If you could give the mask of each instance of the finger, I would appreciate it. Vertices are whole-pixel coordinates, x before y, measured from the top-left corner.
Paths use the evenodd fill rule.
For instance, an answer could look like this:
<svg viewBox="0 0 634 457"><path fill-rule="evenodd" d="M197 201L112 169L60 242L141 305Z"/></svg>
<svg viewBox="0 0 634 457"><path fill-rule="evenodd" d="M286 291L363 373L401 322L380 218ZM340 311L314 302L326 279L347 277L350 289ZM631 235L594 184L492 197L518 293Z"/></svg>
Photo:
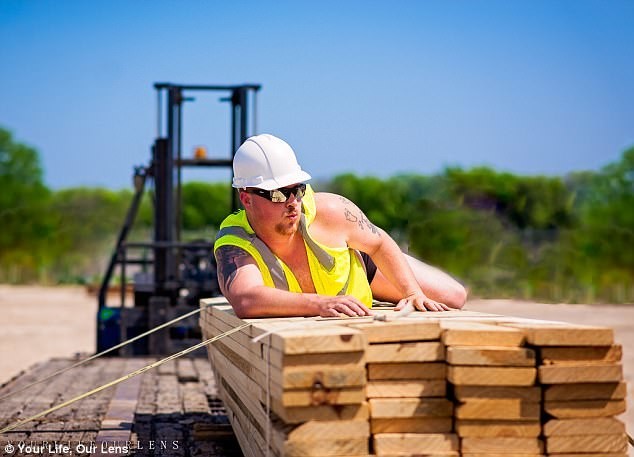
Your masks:
<svg viewBox="0 0 634 457"><path fill-rule="evenodd" d="M417 300L416 300L412 302L414 306L417 310L425 312L429 310L428 309L425 305L425 302L422 302L422 303Z"/></svg>
<svg viewBox="0 0 634 457"><path fill-rule="evenodd" d="M432 311L440 311L440 310L436 303L430 300L427 300L424 302L428 309Z"/></svg>
<svg viewBox="0 0 634 457"><path fill-rule="evenodd" d="M352 310L349 306L343 303L339 303L336 308L340 312L348 316L353 317L357 316L356 312Z"/></svg>
<svg viewBox="0 0 634 457"><path fill-rule="evenodd" d="M395 311L399 311L406 305L407 301L406 299L401 299L396 305L394 309Z"/></svg>
<svg viewBox="0 0 634 457"><path fill-rule="evenodd" d="M322 317L339 317L339 313L337 311L334 307L330 308L326 308L328 309L322 311L321 316Z"/></svg>
<svg viewBox="0 0 634 457"><path fill-rule="evenodd" d="M368 316L373 314L369 308L368 308L364 305L357 305L355 304L353 308L357 313L360 316Z"/></svg>
<svg viewBox="0 0 634 457"><path fill-rule="evenodd" d="M443 303L439 303L439 304L443 309L443 310L447 311L451 311L453 309L447 305Z"/></svg>
<svg viewBox="0 0 634 457"><path fill-rule="evenodd" d="M353 310L355 311L358 316L363 316L370 315L372 314L370 310L366 306L356 299L352 299L347 305ZM353 298L355 297L350 297Z"/></svg>
<svg viewBox="0 0 634 457"><path fill-rule="evenodd" d="M344 296L343 298L344 304L352 310L359 316L372 315L371 311L363 304L359 300L352 296Z"/></svg>

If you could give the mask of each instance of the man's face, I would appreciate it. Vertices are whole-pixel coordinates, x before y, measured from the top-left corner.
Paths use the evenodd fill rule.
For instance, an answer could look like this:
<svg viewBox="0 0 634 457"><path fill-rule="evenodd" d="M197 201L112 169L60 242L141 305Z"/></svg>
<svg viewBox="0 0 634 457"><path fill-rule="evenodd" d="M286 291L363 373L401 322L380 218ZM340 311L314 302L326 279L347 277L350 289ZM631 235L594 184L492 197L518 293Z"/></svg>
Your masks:
<svg viewBox="0 0 634 457"><path fill-rule="evenodd" d="M292 193L287 197L285 202L275 203L265 196L260 195L264 193L257 189L248 189L244 192L248 195L248 203L243 201L253 221L264 226L272 226L276 233L283 235L290 235L296 232L299 225L301 213L301 198L298 199L296 193ZM298 185L291 185L284 188L284 190L291 189ZM269 191L264 191L268 195Z"/></svg>

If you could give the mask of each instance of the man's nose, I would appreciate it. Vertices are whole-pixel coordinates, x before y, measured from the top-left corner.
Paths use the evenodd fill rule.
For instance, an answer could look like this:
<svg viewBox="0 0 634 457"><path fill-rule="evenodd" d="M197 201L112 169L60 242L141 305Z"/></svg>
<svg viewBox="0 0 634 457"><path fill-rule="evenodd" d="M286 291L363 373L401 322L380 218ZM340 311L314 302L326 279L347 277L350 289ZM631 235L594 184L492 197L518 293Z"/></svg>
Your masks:
<svg viewBox="0 0 634 457"><path fill-rule="evenodd" d="M301 202L301 200L296 197L295 193L291 193L289 197L287 199L285 203L286 203L286 206L290 206L297 203Z"/></svg>

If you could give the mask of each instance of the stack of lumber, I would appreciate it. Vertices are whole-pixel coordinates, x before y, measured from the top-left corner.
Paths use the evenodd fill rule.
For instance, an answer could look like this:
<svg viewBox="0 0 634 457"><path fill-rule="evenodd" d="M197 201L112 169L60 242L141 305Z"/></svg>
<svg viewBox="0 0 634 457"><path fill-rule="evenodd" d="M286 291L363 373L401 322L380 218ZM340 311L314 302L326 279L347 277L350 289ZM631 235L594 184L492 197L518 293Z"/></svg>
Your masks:
<svg viewBox="0 0 634 457"><path fill-rule="evenodd" d="M361 331L346 327L327 324L307 327L302 319L252 320L254 324L208 346L208 354L216 372L219 393L229 412L229 418L245 455L257 457L268 455L277 456L367 456L370 436L365 388L366 381L365 360L366 338ZM201 313L201 322L204 338L216 336L242 324L227 306L214 306ZM263 335L263 339L254 343L251 339Z"/></svg>
<svg viewBox="0 0 634 457"><path fill-rule="evenodd" d="M366 390L369 405L373 449L376 456L399 455L419 455L421 450L430 455L458 456L458 438L452 433L452 420L453 404L447 397L445 349L441 340L441 328L437 320L421 321L417 319L388 322L376 322L352 325L364 333L369 343L366 354L368 380Z"/></svg>
<svg viewBox="0 0 634 457"><path fill-rule="evenodd" d="M627 440L624 424L613 416L625 412L626 384L623 380L623 372L621 363L622 347L614 344L612 328L584 327L555 323L527 324L511 324L525 332L528 344L536 348L539 355L539 380L543 388L543 404L544 418L543 431L548 455L563 457L587 455L591 453L608 454L612 456L625 456L627 449Z"/></svg>
<svg viewBox="0 0 634 457"><path fill-rule="evenodd" d="M622 378L622 348L615 344L612 330L608 329L463 311L436 313L416 313L396 320L393 310L373 310L386 320L367 318L324 319L320 318L238 319L224 300L202 300L201 325L205 338L222 334L247 322L251 325L208 346L208 353L217 377L218 389L245 456L397 456L534 457L546 455L557 457L625 457L628 448L624 425L615 416L625 411L626 385Z"/></svg>
<svg viewBox="0 0 634 457"><path fill-rule="evenodd" d="M447 349L448 378L456 405L455 414L455 429L460 439L460 448L463 456L479 456L510 455L537 456L543 454L543 443L541 439L540 412L541 390L536 384L536 358L533 350L522 347L524 335L521 330L492 324L446 320L440 322L443 329L442 339Z"/></svg>

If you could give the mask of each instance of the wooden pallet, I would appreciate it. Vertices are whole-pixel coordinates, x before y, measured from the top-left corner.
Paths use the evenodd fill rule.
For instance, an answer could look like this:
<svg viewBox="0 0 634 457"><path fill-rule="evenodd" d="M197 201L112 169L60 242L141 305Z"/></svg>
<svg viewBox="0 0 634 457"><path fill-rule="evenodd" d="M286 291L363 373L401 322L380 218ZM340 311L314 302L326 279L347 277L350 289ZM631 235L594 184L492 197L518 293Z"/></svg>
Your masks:
<svg viewBox="0 0 634 457"><path fill-rule="evenodd" d="M127 454L139 456L152 455L160 450L163 455L203 455L217 457L237 456L241 453L216 387L216 381L206 358L175 360L41 418L25 424L10 432L0 435L0 451L10 442L17 451L10 455L25 455L18 449L18 444L62 443L71 447L74 455L118 455L114 453L101 452L119 446L122 450L128 441L132 443ZM44 383L36 385L0 402L0 428L66 401L156 360L151 358L110 358L104 357L62 374ZM34 366L0 387L1 397L76 362L72 359L53 359ZM59 451L50 455L71 455ZM42 453L32 452L34 456Z"/></svg>

